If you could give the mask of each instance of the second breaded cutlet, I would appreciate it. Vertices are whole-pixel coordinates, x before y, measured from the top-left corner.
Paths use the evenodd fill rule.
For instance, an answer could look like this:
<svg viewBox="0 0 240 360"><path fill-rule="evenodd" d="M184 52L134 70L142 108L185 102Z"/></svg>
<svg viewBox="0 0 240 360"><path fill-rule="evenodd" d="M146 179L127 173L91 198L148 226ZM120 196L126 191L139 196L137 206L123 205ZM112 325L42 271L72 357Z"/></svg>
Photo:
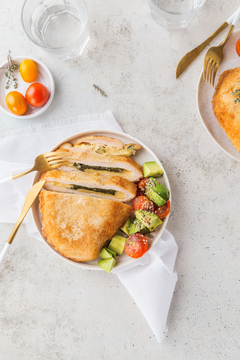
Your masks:
<svg viewBox="0 0 240 360"><path fill-rule="evenodd" d="M240 152L240 102L235 101L240 93L240 67L228 70L222 73L219 78L213 97L212 105L215 116L218 121L220 125L224 130L236 149ZM239 92L235 91L239 89ZM236 92L235 94L232 93Z"/></svg>

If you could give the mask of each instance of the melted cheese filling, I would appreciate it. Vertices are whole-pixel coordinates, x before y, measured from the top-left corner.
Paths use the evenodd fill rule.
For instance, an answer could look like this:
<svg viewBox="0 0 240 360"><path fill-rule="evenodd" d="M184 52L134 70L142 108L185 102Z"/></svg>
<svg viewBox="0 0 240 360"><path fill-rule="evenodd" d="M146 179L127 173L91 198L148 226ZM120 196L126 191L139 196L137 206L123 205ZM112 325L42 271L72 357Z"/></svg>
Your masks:
<svg viewBox="0 0 240 360"><path fill-rule="evenodd" d="M59 187L74 190L83 193L95 193L93 194L100 193L105 194L114 198L120 199L124 199L125 197L124 193L111 189L107 189L95 188L87 187L79 185L80 186L73 184L69 184L61 183L53 181L51 184L56 187Z"/></svg>

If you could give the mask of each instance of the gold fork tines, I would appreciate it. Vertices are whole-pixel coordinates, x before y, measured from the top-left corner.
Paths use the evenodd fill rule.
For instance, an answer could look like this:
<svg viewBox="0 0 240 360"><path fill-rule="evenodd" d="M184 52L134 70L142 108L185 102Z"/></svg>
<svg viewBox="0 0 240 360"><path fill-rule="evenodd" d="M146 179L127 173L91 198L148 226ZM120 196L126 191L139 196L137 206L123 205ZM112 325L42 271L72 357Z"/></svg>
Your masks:
<svg viewBox="0 0 240 360"><path fill-rule="evenodd" d="M235 27L235 25L231 25L229 30L225 38L220 44L219 46L214 46L209 49L206 54L204 59L203 72L203 80L207 82L214 87L214 83L217 71L223 59L223 49L225 45L232 33Z"/></svg>
<svg viewBox="0 0 240 360"><path fill-rule="evenodd" d="M14 180L29 173L33 171L37 171L44 172L52 170L64 165L67 165L69 161L69 154L65 152L48 152L50 153L45 153L40 155L36 157L34 165L31 169L28 170L18 174L12 176L13 181Z"/></svg>

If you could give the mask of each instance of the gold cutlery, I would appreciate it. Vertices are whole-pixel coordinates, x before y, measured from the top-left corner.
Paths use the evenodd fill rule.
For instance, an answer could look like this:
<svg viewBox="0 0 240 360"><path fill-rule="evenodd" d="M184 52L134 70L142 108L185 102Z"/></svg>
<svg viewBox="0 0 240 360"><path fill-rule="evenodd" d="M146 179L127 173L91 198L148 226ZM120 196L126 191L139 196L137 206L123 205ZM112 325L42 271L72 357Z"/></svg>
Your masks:
<svg viewBox="0 0 240 360"><path fill-rule="evenodd" d="M233 21L234 17L238 10L228 18L211 36L198 46L192 50L182 57L182 58L177 65L175 74L177 79L186 69L196 58L207 46L214 38L218 35Z"/></svg>
<svg viewBox="0 0 240 360"><path fill-rule="evenodd" d="M203 72L203 80L207 82L211 85L214 86L214 82L217 71L223 59L223 49L228 40L232 33L239 19L240 15L240 8L239 8L236 13L233 20L229 30L225 38L220 44L221 45L211 47L207 52L204 59Z"/></svg>
<svg viewBox="0 0 240 360"><path fill-rule="evenodd" d="M42 154L36 157L34 166L30 169L21 173L8 177L4 179L0 180L0 184L4 183L11 180L14 180L29 173L33 171L37 171L44 172L52 170L60 166L66 165L68 162L69 156L66 152L62 152L58 151L60 152L50 152Z"/></svg>
<svg viewBox="0 0 240 360"><path fill-rule="evenodd" d="M18 219L16 224L13 229L9 238L2 251L0 255L0 266L3 261L6 255L9 248L12 243L17 232L21 224L32 205L34 201L38 195L44 184L46 180L43 180L38 182L34 185L33 186L28 193L21 213Z"/></svg>

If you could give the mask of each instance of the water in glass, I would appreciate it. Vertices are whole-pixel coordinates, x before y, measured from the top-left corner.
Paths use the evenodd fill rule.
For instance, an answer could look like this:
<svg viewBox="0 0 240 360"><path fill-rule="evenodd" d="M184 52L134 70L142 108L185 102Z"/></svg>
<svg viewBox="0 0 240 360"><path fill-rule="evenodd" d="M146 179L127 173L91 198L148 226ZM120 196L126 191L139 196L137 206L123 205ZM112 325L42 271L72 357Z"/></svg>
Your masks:
<svg viewBox="0 0 240 360"><path fill-rule="evenodd" d="M23 25L29 37L41 47L64 60L81 55L84 48L89 39L87 11L84 1L78 0L51 0L39 1L33 0L28 8L27 5L28 0L25 1L25 14L22 15Z"/></svg>

